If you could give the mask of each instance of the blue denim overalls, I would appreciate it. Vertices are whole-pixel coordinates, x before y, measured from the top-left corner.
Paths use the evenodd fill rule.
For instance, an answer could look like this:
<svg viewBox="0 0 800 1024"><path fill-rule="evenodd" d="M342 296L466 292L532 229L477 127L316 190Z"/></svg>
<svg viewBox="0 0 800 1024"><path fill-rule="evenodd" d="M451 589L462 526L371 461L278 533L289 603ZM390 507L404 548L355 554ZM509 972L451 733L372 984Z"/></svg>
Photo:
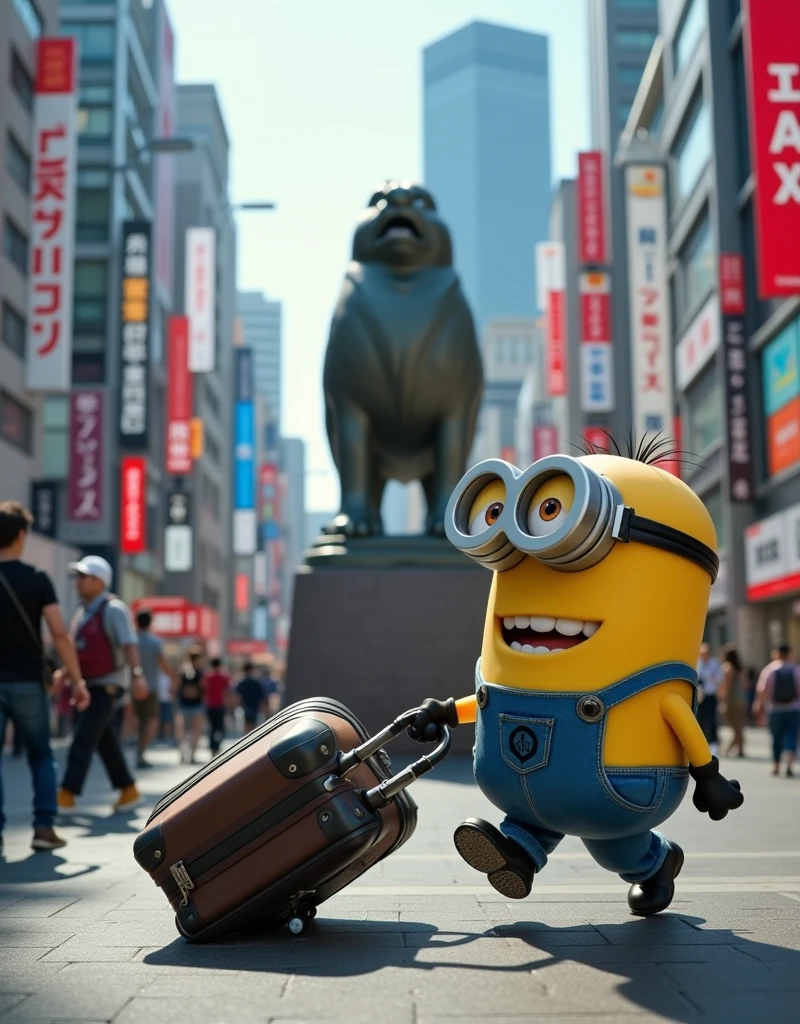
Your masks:
<svg viewBox="0 0 800 1024"><path fill-rule="evenodd" d="M604 768L603 741L607 709L651 687L672 680L683 680L694 685L693 711L696 707L696 670L680 662L655 665L597 691L582 693L547 692L515 689L488 683L482 678L479 659L476 669L478 707L474 764L476 782L487 797L507 815L499 829L529 852L539 872L546 864L547 858L566 833L580 837L597 863L631 883L645 881L658 871L668 851L665 838L651 829L671 816L680 804L688 784L688 767Z"/></svg>

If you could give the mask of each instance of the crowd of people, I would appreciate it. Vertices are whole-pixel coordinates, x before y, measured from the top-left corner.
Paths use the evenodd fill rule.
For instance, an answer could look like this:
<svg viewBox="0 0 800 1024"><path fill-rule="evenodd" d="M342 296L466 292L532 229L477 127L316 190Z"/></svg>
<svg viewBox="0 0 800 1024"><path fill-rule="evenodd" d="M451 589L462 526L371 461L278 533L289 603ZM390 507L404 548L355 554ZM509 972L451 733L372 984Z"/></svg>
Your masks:
<svg viewBox="0 0 800 1024"><path fill-rule="evenodd" d="M14 752L27 753L34 793L32 848L51 851L67 844L54 827L57 815L76 809L94 754L98 755L118 796L113 809L122 812L135 808L143 800L122 747L128 735L136 742L138 769L150 767L145 754L158 737L177 746L185 763L195 763L202 735L207 730L212 757L220 751L230 719L241 709L245 732L255 728L261 716L269 717L280 705L280 685L267 668L260 671L249 662L236 677L225 672L220 658L212 658L206 668L206 652L193 646L177 668L166 656L163 641L151 632L152 615L143 609L134 620L126 604L112 592L112 568L104 558L92 554L70 565L80 605L68 628L50 577L21 559L32 516L18 501L0 501L0 692L0 754L10 727ZM71 740L59 786L52 742L53 735ZM0 773L0 854L4 823L2 777ZM47 650L41 634L45 625L53 648Z"/></svg>

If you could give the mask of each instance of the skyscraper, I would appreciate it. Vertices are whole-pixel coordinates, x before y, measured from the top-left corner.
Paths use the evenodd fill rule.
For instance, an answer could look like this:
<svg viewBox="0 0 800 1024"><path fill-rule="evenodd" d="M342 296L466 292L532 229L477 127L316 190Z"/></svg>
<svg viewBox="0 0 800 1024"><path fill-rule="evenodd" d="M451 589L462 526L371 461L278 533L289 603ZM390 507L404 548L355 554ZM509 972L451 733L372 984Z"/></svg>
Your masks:
<svg viewBox="0 0 800 1024"><path fill-rule="evenodd" d="M548 45L546 36L475 21L424 49L424 155L425 179L453 236L455 261L474 314L479 337L491 318L526 318L535 316L534 245L547 238L551 188Z"/></svg>
<svg viewBox="0 0 800 1024"><path fill-rule="evenodd" d="M280 302L268 300L260 291L239 291L237 297L237 312L240 319L244 344L253 350L255 390L269 402L269 419L279 427L281 411L281 326L282 308Z"/></svg>

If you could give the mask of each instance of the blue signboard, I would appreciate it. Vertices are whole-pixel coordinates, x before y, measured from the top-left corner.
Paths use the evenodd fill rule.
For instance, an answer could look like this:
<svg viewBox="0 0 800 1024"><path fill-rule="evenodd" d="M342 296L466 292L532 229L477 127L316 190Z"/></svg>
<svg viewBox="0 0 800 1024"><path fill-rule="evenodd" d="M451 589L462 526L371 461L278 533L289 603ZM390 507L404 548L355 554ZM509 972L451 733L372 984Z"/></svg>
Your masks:
<svg viewBox="0 0 800 1024"><path fill-rule="evenodd" d="M800 394L800 369L798 363L798 349L800 341L799 321L795 319L764 348L762 359L762 374L766 415L772 415Z"/></svg>
<svg viewBox="0 0 800 1024"><path fill-rule="evenodd" d="M252 398L252 349L238 348L236 352L235 378L236 382L236 398L234 418L234 509L239 510L255 510L255 419Z"/></svg>

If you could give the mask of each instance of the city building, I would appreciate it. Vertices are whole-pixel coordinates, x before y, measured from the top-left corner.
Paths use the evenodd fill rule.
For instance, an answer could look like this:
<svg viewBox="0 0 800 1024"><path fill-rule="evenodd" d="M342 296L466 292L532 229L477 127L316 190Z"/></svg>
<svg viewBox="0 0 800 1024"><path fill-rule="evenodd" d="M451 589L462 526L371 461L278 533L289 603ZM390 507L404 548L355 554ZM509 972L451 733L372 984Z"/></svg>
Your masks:
<svg viewBox="0 0 800 1024"><path fill-rule="evenodd" d="M548 39L542 35L476 21L426 47L423 54L424 88L424 178L453 237L455 262L474 315L479 338L492 318L527 318L535 316L534 243L546 240L551 186Z"/></svg>
<svg viewBox="0 0 800 1024"><path fill-rule="evenodd" d="M202 454L191 462L188 473L165 475L166 498L182 493L191 523L191 555L173 567L167 559L161 591L164 595L185 597L190 604L211 608L218 614L223 638L233 626L232 599L232 521L234 354L234 330L236 291L236 231L228 197L230 144L216 89L211 83L177 86L176 134L194 142L194 148L176 158L174 275L175 291L173 314L192 317L196 303L192 272L196 263L195 246L211 243L209 257L214 265L208 270L213 358L206 364L214 368L191 374L192 416L202 421ZM196 229L207 229L199 236Z"/></svg>
<svg viewBox="0 0 800 1024"><path fill-rule="evenodd" d="M282 437L280 441L281 493L280 512L281 518L282 560L282 589L280 614L285 617L291 613L294 585L294 577L298 566L302 565L306 542L305 480L306 474L305 444L302 439Z"/></svg>
<svg viewBox="0 0 800 1024"><path fill-rule="evenodd" d="M237 313L240 320L245 344L253 350L255 387L257 393L263 396L268 402L272 420L279 431L281 418L281 383L282 361L281 345L282 329L282 303L269 300L259 291L238 291L237 296Z"/></svg>
<svg viewBox="0 0 800 1024"><path fill-rule="evenodd" d="M666 261L669 287L675 409L680 418L683 446L696 457L683 467L684 477L703 500L715 523L721 559L720 577L712 592L706 636L715 645L734 640L748 665L759 666L767 660L769 646L785 639L800 647L800 579L796 541L800 502L800 270L795 247L781 245L781 233L794 230L798 197L772 164L781 157L796 161L800 131L795 114L781 112L780 100L797 101L791 82L776 76L769 45L753 38L769 11L751 2L749 23L736 3L725 4L710 0L687 0L662 5L661 37L654 47L622 138L616 160L625 171L647 169L650 184L658 185L657 169L664 173L669 209ZM769 120L752 139L747 99L758 109L744 58L749 36L754 48L754 64L770 92ZM794 260L794 271L771 274L766 260ZM751 162L751 146L766 162L756 183ZM800 10L784 32L800 34ZM775 127L788 125L788 135Z"/></svg>

